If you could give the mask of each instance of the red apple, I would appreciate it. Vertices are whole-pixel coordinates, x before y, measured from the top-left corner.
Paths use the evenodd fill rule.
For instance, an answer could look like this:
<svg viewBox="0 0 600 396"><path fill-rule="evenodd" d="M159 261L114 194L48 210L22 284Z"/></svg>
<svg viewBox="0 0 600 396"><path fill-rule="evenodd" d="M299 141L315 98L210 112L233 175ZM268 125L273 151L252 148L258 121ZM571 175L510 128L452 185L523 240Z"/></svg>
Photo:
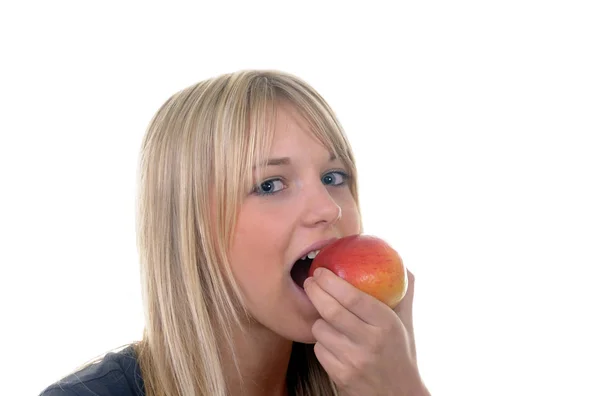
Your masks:
<svg viewBox="0 0 600 396"><path fill-rule="evenodd" d="M315 269L323 267L328 269L362 291L374 297L393 308L400 302L406 293L408 285L406 269L401 258L397 252L383 240L374 236L362 235L352 235L338 240L322 249L314 259L309 270L309 276L313 276Z"/></svg>

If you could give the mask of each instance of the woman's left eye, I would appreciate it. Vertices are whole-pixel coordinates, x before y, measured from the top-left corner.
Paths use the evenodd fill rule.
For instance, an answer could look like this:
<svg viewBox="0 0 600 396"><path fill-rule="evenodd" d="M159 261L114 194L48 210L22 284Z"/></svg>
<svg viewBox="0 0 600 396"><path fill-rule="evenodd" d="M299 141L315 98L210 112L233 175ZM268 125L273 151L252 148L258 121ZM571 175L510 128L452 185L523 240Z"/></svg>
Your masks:
<svg viewBox="0 0 600 396"><path fill-rule="evenodd" d="M339 186L345 184L349 176L345 173L340 171L332 171L323 175L321 180L324 185Z"/></svg>

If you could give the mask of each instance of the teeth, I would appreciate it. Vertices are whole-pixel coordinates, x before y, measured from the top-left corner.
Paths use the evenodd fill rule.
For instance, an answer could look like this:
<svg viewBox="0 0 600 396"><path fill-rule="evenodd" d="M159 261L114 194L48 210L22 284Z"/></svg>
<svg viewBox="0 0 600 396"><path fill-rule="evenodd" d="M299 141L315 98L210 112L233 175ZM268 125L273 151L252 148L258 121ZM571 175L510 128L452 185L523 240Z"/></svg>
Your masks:
<svg viewBox="0 0 600 396"><path fill-rule="evenodd" d="M308 253L307 257L310 259L314 259L320 251L318 250L314 250L316 251L312 251Z"/></svg>
<svg viewBox="0 0 600 396"><path fill-rule="evenodd" d="M316 250L309 252L309 253L301 258L301 260L312 259L313 259L319 254L320 250Z"/></svg>

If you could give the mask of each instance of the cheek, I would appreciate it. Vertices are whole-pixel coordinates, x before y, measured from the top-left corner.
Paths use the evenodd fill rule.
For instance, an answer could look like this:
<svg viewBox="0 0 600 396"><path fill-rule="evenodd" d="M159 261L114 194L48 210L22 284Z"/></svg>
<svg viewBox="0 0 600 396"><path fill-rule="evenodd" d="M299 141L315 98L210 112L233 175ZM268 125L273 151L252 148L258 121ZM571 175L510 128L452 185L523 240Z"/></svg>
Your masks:
<svg viewBox="0 0 600 396"><path fill-rule="evenodd" d="M344 235L352 235L360 233L361 229L361 225L360 218L357 211L355 207L354 210L343 212L343 216L339 223L339 227Z"/></svg>
<svg viewBox="0 0 600 396"><path fill-rule="evenodd" d="M251 215L242 213L239 219L231 252L231 265L236 279L246 291L256 289L256 285L263 285L275 280L280 272L276 269L282 266L282 258L286 243L286 234L282 227L282 222L268 215Z"/></svg>
<svg viewBox="0 0 600 396"><path fill-rule="evenodd" d="M337 201L342 210L342 217L339 222L338 226L344 235L350 235L359 233L361 229L361 219L359 213L358 208L355 201L349 192L346 194Z"/></svg>
<svg viewBox="0 0 600 396"><path fill-rule="evenodd" d="M268 228L257 226L250 229L239 230L236 234L235 240L231 255L231 264L235 272L247 274L247 276L251 276L255 273L268 266L275 252L272 248L273 240ZM266 242L271 241L271 245ZM268 249L269 244L272 249Z"/></svg>

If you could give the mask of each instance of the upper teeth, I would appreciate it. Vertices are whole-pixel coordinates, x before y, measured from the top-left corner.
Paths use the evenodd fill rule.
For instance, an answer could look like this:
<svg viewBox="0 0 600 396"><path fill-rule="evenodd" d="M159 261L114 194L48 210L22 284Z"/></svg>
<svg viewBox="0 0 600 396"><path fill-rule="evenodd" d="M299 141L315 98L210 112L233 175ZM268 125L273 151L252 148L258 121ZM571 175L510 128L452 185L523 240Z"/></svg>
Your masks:
<svg viewBox="0 0 600 396"><path fill-rule="evenodd" d="M321 250L315 250L308 253L308 254L302 257L302 260L310 259L314 259L320 251Z"/></svg>

